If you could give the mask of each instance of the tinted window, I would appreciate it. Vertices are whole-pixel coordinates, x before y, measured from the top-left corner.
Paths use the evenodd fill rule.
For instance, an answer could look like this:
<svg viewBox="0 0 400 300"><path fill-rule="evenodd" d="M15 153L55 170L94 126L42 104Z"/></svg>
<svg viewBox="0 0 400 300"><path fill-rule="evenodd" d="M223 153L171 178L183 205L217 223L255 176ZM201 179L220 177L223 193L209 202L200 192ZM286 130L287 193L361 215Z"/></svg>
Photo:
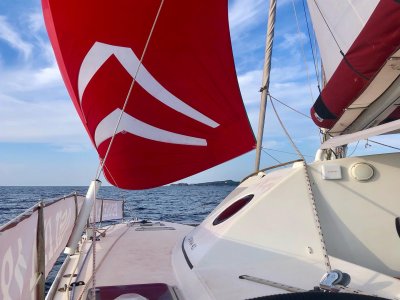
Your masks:
<svg viewBox="0 0 400 300"><path fill-rule="evenodd" d="M236 201L219 214L217 218L213 221L213 225L217 225L223 222L233 216L253 199L254 195L248 195Z"/></svg>

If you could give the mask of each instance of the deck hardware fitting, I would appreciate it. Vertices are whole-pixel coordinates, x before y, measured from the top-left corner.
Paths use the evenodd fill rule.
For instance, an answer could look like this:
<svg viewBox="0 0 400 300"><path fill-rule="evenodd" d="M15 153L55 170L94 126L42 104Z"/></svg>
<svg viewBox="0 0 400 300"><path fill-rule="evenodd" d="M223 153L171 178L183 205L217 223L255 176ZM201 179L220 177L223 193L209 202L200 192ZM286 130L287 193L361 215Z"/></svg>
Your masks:
<svg viewBox="0 0 400 300"><path fill-rule="evenodd" d="M341 272L340 270L332 270L332 271L325 273L321 280L319 285L322 290L330 291L331 292L339 292L341 288L340 286L346 287L350 284L351 278L349 274Z"/></svg>

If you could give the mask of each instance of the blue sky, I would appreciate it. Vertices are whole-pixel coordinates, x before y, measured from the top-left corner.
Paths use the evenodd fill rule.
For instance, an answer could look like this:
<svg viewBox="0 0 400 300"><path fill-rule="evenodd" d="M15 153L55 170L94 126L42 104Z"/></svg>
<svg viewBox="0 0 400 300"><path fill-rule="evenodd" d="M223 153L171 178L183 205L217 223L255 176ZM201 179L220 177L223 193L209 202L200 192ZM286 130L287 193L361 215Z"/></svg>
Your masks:
<svg viewBox="0 0 400 300"><path fill-rule="evenodd" d="M70 100L62 81L44 27L39 0L14 0L0 2L0 185L86 185L94 178L98 164L97 154L91 144ZM294 0L300 22L301 32L298 32L291 0L279 0L276 26L270 90L272 95L308 115L309 109L317 95L316 83L306 31L302 0ZM237 71L243 98L253 129L257 126L260 95L258 91L260 87L264 56L265 36L268 2L264 0L230 0L229 5L231 33ZM289 110L276 102L276 107L298 146L310 161L319 145L318 130L310 120ZM255 155L254 151L241 157L184 180L186 182L199 182L230 179L239 180L253 171ZM296 159L296 155L283 153L277 151L295 152L289 145L269 106L263 144L268 149L268 153L281 162ZM263 152L261 166L265 167L278 163ZM379 150L374 146L366 149L371 152ZM363 150L365 142L359 145L359 150ZM302 54L301 46L304 46L305 58ZM309 72L310 84L307 79Z"/></svg>

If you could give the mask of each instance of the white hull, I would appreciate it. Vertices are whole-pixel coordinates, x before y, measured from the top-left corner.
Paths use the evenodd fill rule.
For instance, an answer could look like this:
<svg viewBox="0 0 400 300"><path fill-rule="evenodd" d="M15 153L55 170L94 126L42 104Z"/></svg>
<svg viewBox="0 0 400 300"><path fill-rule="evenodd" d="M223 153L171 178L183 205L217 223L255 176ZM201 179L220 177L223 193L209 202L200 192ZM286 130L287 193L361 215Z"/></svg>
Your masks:
<svg viewBox="0 0 400 300"><path fill-rule="evenodd" d="M244 299L288 292L286 288L278 288L270 283L262 284L239 278L243 274L308 291L319 285L321 278L326 273L326 268L320 238L316 228L304 168L301 163L296 163L294 167L257 175L249 178L238 187L196 228L177 224L165 223L163 227L156 223L147 226L121 224L110 227L96 244L96 287L156 283L165 283L174 288L174 293L180 299ZM312 163L309 167L310 180L332 269L338 269L349 274L352 279L348 289L392 299L400 296L400 281L394 277L400 277L400 238L396 230L395 220L399 213L397 181L400 171L400 154L396 153ZM72 255L64 274L80 274L78 278L63 278L58 287L69 286L71 282L83 281L86 285L74 287L74 299L78 299L85 288L91 286L92 256L90 251L91 241L86 241L81 248L81 255ZM248 204L231 217L216 225L212 225L218 216L236 201L248 195L255 195ZM322 168L334 177L339 179L323 179L321 175ZM65 299L65 292L56 292L54 299ZM359 181L368 177L368 166L372 167L373 175L369 180ZM334 165L333 169L322 167ZM91 255L85 260L85 254Z"/></svg>

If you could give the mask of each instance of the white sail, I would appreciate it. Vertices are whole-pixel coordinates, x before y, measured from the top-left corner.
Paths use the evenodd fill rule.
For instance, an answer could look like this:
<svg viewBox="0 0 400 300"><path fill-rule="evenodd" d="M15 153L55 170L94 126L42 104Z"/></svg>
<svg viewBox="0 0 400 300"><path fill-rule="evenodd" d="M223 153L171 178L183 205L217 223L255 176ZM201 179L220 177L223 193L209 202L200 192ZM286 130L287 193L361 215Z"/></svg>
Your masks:
<svg viewBox="0 0 400 300"><path fill-rule="evenodd" d="M379 2L379 0L343 0L337 1L315 0L307 0L308 5L313 25L314 30L316 34L325 73L325 77L328 82L343 58L340 49L346 54L348 50L361 31L367 21Z"/></svg>

